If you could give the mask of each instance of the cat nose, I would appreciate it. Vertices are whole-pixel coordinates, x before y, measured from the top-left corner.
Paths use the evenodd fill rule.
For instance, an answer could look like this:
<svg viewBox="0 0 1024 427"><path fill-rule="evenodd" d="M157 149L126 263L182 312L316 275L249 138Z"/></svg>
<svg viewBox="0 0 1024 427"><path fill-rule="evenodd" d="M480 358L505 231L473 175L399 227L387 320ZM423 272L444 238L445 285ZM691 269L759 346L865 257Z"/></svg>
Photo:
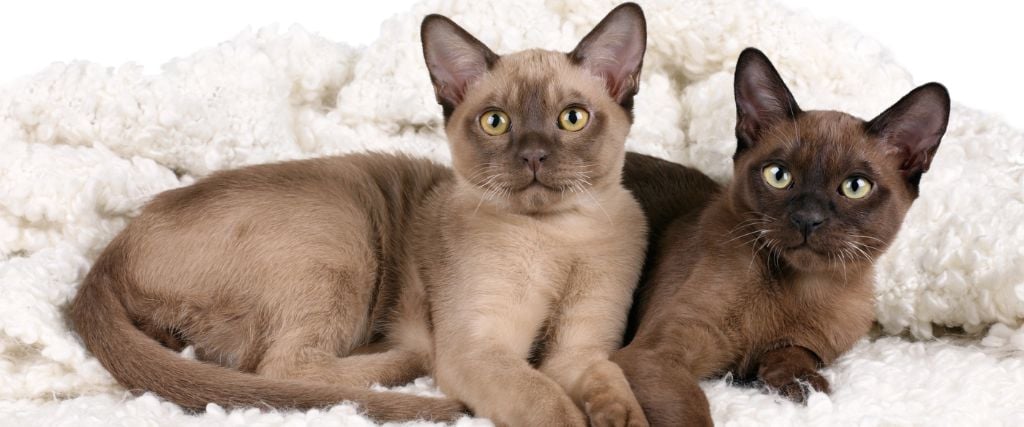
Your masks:
<svg viewBox="0 0 1024 427"><path fill-rule="evenodd" d="M823 213L817 210L802 210L796 212L791 215L791 221L797 229L801 231L805 239L815 230L821 226L827 219Z"/></svg>
<svg viewBox="0 0 1024 427"><path fill-rule="evenodd" d="M548 153L545 149L539 148L530 148L520 151L519 156L522 162L529 167L530 170L535 174L539 172L543 163L548 158Z"/></svg>

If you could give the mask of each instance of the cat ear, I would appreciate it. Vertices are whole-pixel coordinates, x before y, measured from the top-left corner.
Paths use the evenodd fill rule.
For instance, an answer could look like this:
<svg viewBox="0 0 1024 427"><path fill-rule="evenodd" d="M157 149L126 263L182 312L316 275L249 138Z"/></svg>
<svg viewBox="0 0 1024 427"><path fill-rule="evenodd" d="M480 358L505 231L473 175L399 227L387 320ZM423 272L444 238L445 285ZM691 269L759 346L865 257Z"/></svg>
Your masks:
<svg viewBox="0 0 1024 427"><path fill-rule="evenodd" d="M769 125L782 120L793 120L801 111L793 96L777 71L765 54L755 48L747 48L740 55L735 69L734 91L737 110L737 120L736 131L738 142L737 153L755 144L761 134Z"/></svg>
<svg viewBox="0 0 1024 427"><path fill-rule="evenodd" d="M481 42L448 18L441 15L433 14L425 17L421 26L421 38L425 61L431 77L438 103L442 105L445 117L449 116L456 106L462 102L467 87L479 78L498 60L498 56Z"/></svg>
<svg viewBox="0 0 1024 427"><path fill-rule="evenodd" d="M625 3L613 9L590 33L588 33L568 55L571 61L605 80L609 95L618 103L628 108L632 106L632 99L639 89L639 81L643 58L646 47L646 22L642 9L636 3Z"/></svg>
<svg viewBox="0 0 1024 427"><path fill-rule="evenodd" d="M901 161L901 170L906 178L914 185L918 184L922 174L929 169L932 158L938 147L947 127L950 110L950 99L947 89L939 83L929 83L914 89L885 111L865 125L868 134L879 138L884 144L888 144Z"/></svg>

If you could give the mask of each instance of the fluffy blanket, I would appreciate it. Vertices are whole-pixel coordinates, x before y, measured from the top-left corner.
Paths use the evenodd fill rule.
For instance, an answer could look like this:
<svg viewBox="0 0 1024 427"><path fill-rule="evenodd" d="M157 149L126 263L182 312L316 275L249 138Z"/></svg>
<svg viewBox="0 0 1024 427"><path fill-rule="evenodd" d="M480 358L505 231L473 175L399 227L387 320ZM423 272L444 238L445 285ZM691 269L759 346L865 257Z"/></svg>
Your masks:
<svg viewBox="0 0 1024 427"><path fill-rule="evenodd" d="M86 62L59 64L0 88L0 412L0 425L369 425L351 404L304 412L226 411L213 405L201 415L189 415L151 395L135 397L122 390L85 350L67 326L61 313L96 254L153 194L189 183L215 170L268 161L368 150L403 151L448 162L439 107L434 102L418 39L419 20L427 13L444 12L500 53L540 46L568 51L612 6L613 2L475 0L471 2L424 2L384 23L378 41L360 49L323 39L302 29L245 31L230 41L169 62L154 76L131 64L113 68ZM955 104L948 132L897 241L879 264L876 297L880 335L864 340L825 372L834 389L833 395L814 394L806 405L794 404L756 389L733 386L728 378L704 383L718 424L1024 425L1024 204L1024 134L987 115ZM757 46L770 54L803 107L845 110L865 118L875 116L916 84L879 44L835 23L821 23L768 2L749 0L648 1L649 45L629 148L698 167L720 180L729 179L734 123L731 82L736 57L744 46ZM407 388L428 393L433 386L425 379ZM464 418L460 425L488 425L486 420Z"/></svg>

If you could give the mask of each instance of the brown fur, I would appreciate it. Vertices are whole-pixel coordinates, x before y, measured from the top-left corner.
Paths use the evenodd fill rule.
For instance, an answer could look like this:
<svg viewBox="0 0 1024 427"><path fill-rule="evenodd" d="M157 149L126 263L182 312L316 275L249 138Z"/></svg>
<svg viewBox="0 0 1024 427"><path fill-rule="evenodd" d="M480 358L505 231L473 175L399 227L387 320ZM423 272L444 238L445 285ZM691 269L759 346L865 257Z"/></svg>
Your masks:
<svg viewBox="0 0 1024 427"><path fill-rule="evenodd" d="M643 46L643 16L634 4L614 10L573 54L534 50L499 57L443 16L428 16L423 23L424 52L446 120L453 170L422 160L377 153L254 166L215 174L193 185L159 194L103 251L71 305L68 315L87 347L120 383L133 390L147 390L188 408L201 409L207 404L308 408L352 400L378 420L427 419L450 420L461 414L459 401L369 391L371 383L399 384L432 373L443 392L502 425L585 425L645 425L643 415L620 368L607 358L619 344L645 249L646 226L639 205L620 183L630 111L624 107L636 88L617 80L636 78ZM483 134L478 117L490 108L502 108L514 124L504 136ZM571 104L591 111L590 125L574 133L555 127L560 112ZM184 360L172 351L193 344L201 361ZM617 58L625 60L627 75L600 72ZM606 32L623 38L624 44L608 43ZM627 47L620 57L610 45Z"/></svg>
<svg viewBox="0 0 1024 427"><path fill-rule="evenodd" d="M152 391L187 408L201 409L211 402L230 406L319 407L347 400L358 401L369 415L384 420L422 418L445 420L458 416L462 408L458 402L391 393L374 393L364 388L373 382L401 384L423 374L422 357L397 348L370 359L337 358L370 341L372 329L389 320L387 311L371 309L399 292L400 282L384 272L395 269L394 258L401 242L391 236L409 232L409 215L436 187L452 180L450 172L429 162L389 156L364 155L259 166L216 174L193 185L159 194L105 249L83 283L68 313L86 346L123 385L131 390ZM203 363L183 359L153 340L151 335L181 337L183 342L195 346Z"/></svg>
<svg viewBox="0 0 1024 427"><path fill-rule="evenodd" d="M733 182L723 190L696 171L664 161L629 155L625 170L626 184L637 195L652 221L652 242L651 261L634 308L631 329L637 330L630 343L611 357L623 368L651 425L711 425L708 403L697 381L730 371L742 379L756 379L793 400L804 400L807 391L800 382L827 393L829 384L816 370L832 362L867 332L873 319L873 263L895 236L906 212L917 195L917 180L929 164L912 162L920 149L934 153L948 118L948 97L938 84L921 87L874 121L868 123L840 112L800 110L770 63L758 50L747 50L737 65L738 140ZM866 198L854 200L838 194L839 185L850 175L869 177L876 187ZM793 174L792 188L778 189L766 185L761 169L769 163L783 163ZM820 209L825 221L807 235L800 232L797 218L812 209ZM649 181L665 177L681 181L669 186ZM881 119L900 129L874 127ZM670 222L659 219L667 211L676 218ZM663 191L651 192L651 185L662 185ZM933 139L919 142L917 135Z"/></svg>

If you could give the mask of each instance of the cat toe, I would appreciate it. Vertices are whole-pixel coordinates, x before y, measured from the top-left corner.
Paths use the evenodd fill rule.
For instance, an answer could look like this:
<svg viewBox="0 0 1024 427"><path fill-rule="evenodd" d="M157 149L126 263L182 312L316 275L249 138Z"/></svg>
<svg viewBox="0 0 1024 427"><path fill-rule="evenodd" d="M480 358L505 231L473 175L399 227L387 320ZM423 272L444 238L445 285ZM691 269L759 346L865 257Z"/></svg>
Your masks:
<svg viewBox="0 0 1024 427"><path fill-rule="evenodd" d="M826 379L816 372L809 372L797 377L791 377L790 380L776 386L769 384L769 388L774 388L779 394L796 403L805 403L812 390L826 393L830 393L830 386Z"/></svg>
<svg viewBox="0 0 1024 427"><path fill-rule="evenodd" d="M830 385L828 381L822 376L818 372L814 372L802 378L815 390L828 394L830 393Z"/></svg>
<svg viewBox="0 0 1024 427"><path fill-rule="evenodd" d="M590 401L586 402L586 411L591 426L598 427L649 427L647 422L639 405L631 405L626 402L607 396L600 396Z"/></svg>

